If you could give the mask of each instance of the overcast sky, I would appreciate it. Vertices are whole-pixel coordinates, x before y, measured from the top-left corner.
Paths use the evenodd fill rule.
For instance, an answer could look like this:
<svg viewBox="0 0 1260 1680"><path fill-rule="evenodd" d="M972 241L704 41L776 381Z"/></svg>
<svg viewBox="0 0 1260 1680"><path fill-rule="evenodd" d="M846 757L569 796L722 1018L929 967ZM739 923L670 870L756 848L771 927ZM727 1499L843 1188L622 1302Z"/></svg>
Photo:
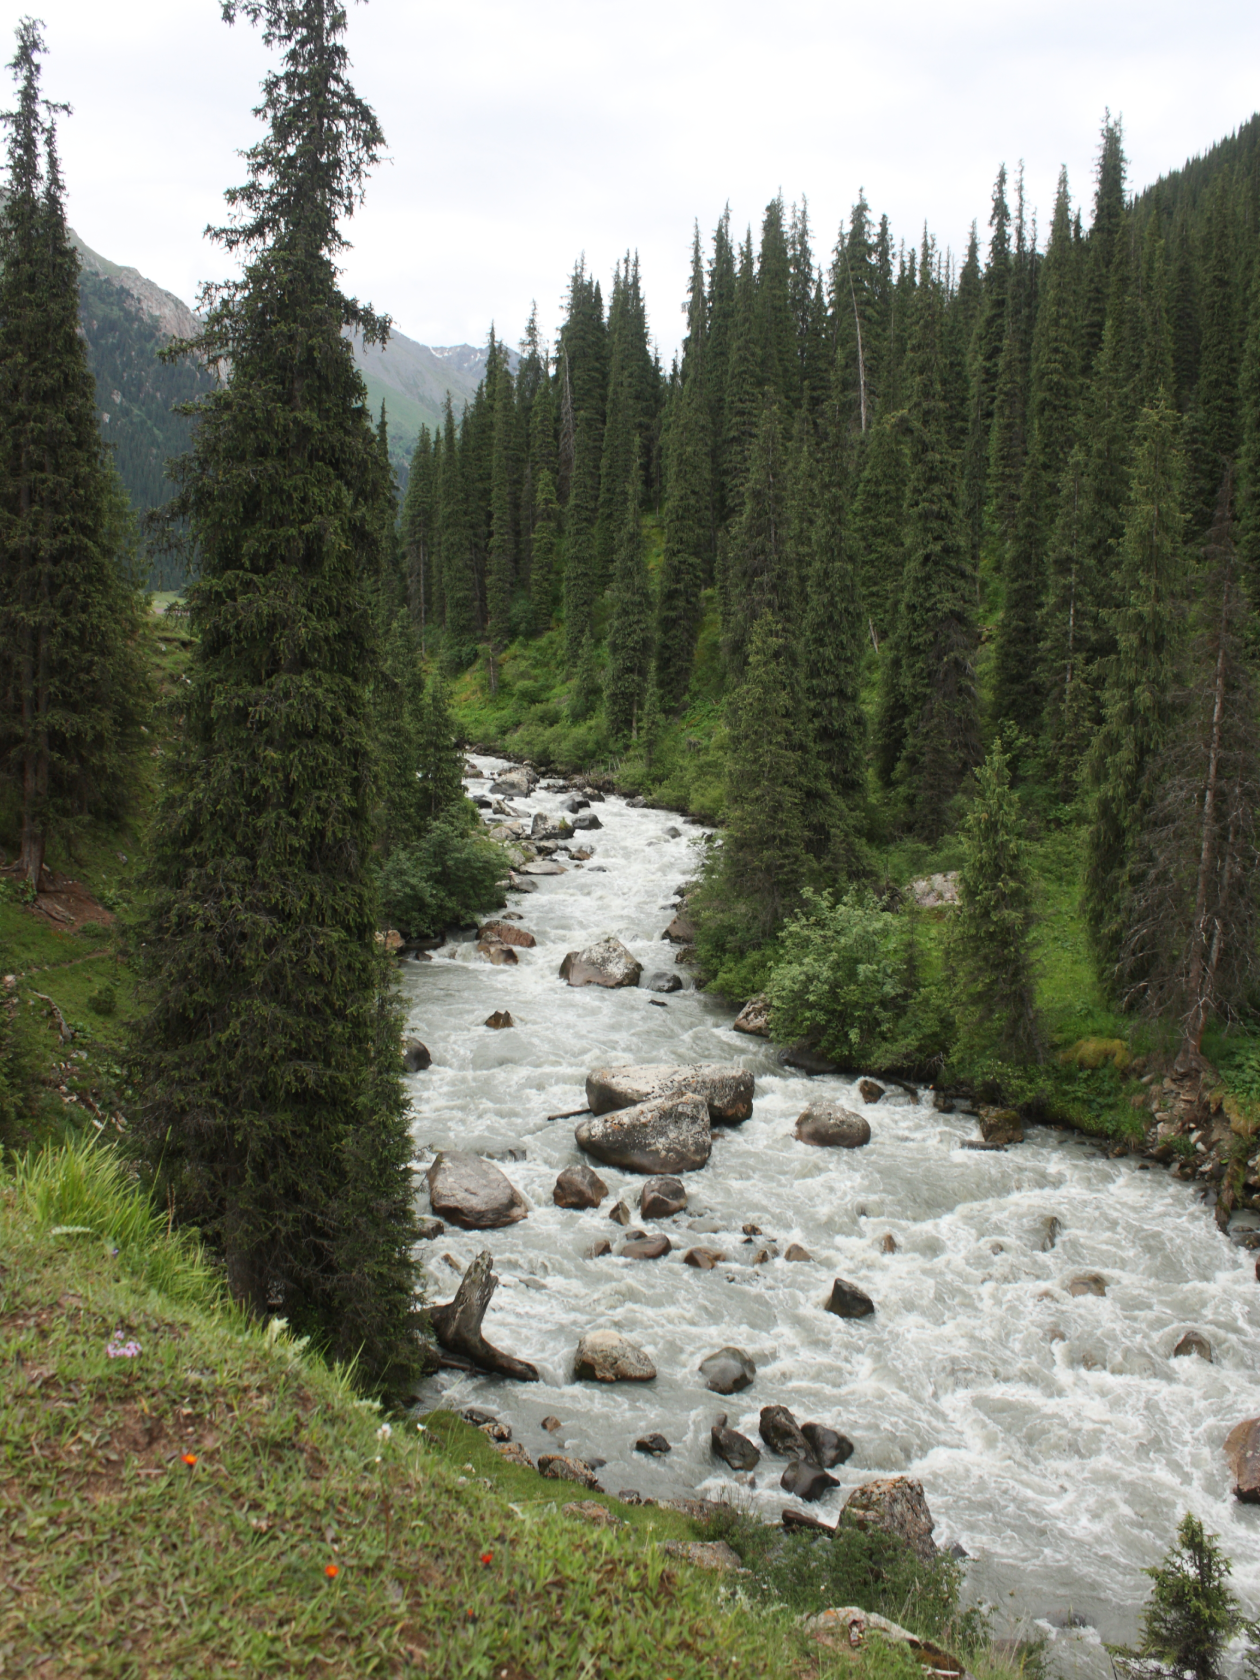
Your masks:
<svg viewBox="0 0 1260 1680"><path fill-rule="evenodd" d="M579 252L605 284L621 251L639 250L651 325L666 361L679 341L693 218L707 238L728 199L736 228L755 226L774 193L808 198L817 258L824 260L860 187L900 238L915 241L925 220L943 245L963 248L973 217L984 227L996 166L1025 159L1029 200L1046 226L1060 163L1087 215L1103 108L1123 115L1132 186L1142 186L1231 131L1260 104L1260 8L1249 0L933 0L778 0L443 0L374 0L350 6L349 44L357 89L377 109L390 150L350 231L346 286L393 315L400 330L426 343L484 342L488 322L515 342L534 298L547 331L558 325L566 278ZM46 92L75 106L61 133L72 221L89 245L191 301L201 280L229 272L225 254L201 237L207 221L221 219L221 191L243 174L235 153L258 133L251 109L267 57L251 27L221 23L218 0L29 0L47 26Z"/></svg>

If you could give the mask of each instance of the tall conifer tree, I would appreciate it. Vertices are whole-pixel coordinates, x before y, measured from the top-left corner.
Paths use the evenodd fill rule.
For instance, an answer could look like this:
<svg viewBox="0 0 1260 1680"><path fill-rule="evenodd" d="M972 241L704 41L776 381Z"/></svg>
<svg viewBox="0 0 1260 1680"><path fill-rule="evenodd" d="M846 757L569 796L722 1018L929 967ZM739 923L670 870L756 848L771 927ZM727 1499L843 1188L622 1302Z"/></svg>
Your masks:
<svg viewBox="0 0 1260 1680"><path fill-rule="evenodd" d="M104 455L98 428L95 388L79 323L79 263L66 223L54 121L59 110L40 96L41 25L27 18L19 27L13 69L18 107L4 118L9 130L7 195L0 210L0 777L21 816L18 865L23 878L38 891L49 838L71 839L89 820L117 816L127 809L150 687L139 645L140 603L128 553L129 514L115 471Z"/></svg>
<svg viewBox="0 0 1260 1680"><path fill-rule="evenodd" d="M635 735L643 709L652 653L652 607L640 513L640 492L636 461L635 470L625 488L625 505L615 561L605 689L605 712L611 736L619 741Z"/></svg>
<svg viewBox="0 0 1260 1680"><path fill-rule="evenodd" d="M217 237L245 260L241 279L207 289L200 351L232 376L202 403L193 453L180 464L178 507L189 517L202 562L191 605L196 639L181 731L167 762L167 788L156 827L145 954L149 1010L135 1037L143 1095L137 1136L178 1215L197 1224L222 1255L232 1295L254 1313L279 1310L377 1389L410 1381L418 1365L409 1137L399 1079L398 1029L375 939L377 907L370 862L373 756L366 676L377 660L365 591L377 482L374 438L346 326L379 343L388 324L343 296L337 285L338 219L353 212L383 141L377 121L348 82L344 10L333 0L229 0L224 15L254 20L284 61L262 84L266 134L247 154L249 180L227 196L237 216Z"/></svg>

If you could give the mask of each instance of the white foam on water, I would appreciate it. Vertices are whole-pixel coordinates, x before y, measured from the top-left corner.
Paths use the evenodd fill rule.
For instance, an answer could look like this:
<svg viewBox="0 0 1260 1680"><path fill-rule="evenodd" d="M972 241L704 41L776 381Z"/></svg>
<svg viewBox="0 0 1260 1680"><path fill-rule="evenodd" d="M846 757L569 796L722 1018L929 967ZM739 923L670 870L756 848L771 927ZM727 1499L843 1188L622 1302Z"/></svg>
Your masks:
<svg viewBox="0 0 1260 1680"><path fill-rule="evenodd" d="M527 1159L500 1163L532 1207L526 1220L498 1232L448 1232L423 1248L432 1299L449 1299L459 1280L442 1255L464 1262L489 1247L501 1285L484 1323L488 1340L540 1368L537 1386L445 1372L429 1384L425 1405L479 1403L505 1418L532 1455L549 1447L605 1459L601 1483L659 1497L730 1492L774 1518L788 1501L777 1482L785 1463L765 1452L750 1490L710 1453L709 1430L719 1412L756 1441L759 1407L774 1403L845 1432L857 1448L817 1512L832 1521L853 1485L899 1472L922 1479L941 1541L966 1547L970 1588L1012 1618L1084 1619L1106 1639L1131 1639L1150 1584L1140 1571L1160 1558L1187 1508L1221 1535L1244 1605L1260 1610L1260 1508L1235 1502L1221 1443L1235 1422L1260 1412L1260 1290L1251 1256L1231 1245L1190 1187L1043 1127L1006 1153L963 1151L975 1119L941 1113L893 1088L868 1107L850 1077L807 1077L779 1065L765 1041L732 1032L732 1009L690 988L663 998L644 989L569 988L557 975L564 954L613 933L646 967L685 975L661 936L673 913L672 889L694 874L703 830L612 797L592 807L604 827L574 837L596 856L510 901L538 943L512 967L491 967L466 943L401 968L408 1027L430 1047L432 1067L408 1078L418 1161L445 1147ZM593 1163L613 1194L598 1211L560 1210L551 1201L556 1173L580 1160L571 1122L544 1118L582 1105L586 1072L600 1064L737 1061L756 1074L755 1113L741 1126L717 1130L710 1164L684 1177L691 1201L685 1213L654 1223L638 1218L641 1177ZM649 1351L659 1375L651 1385L574 1383L571 1358L580 1334L611 1326ZM861 1150L815 1149L793 1139L793 1122L809 1100L843 1101L870 1119L873 1140ZM624 1196L639 1226L669 1235L675 1251L654 1262L582 1257L597 1238L621 1239L607 1211ZM726 1399L707 1392L696 1370L702 1356L730 1343L756 1361L754 1385ZM874 1317L846 1322L823 1310L834 1276L856 1283L877 1303ZM783 1249L797 1241L813 1258L754 1266L740 1227L750 1222ZM719 1247L730 1261L706 1273L682 1265L686 1248ZM1213 1362L1170 1354L1188 1328L1208 1336ZM1067 1281L1081 1270L1103 1274L1107 1295L1070 1297ZM661 1460L635 1453L633 1440L659 1430L674 1448ZM537 792L513 807L557 816L567 795ZM516 1026L488 1030L486 1015L506 1008ZM1053 1249L1042 1248L1049 1215L1063 1227ZM539 1427L547 1413L563 1420L557 1437Z"/></svg>

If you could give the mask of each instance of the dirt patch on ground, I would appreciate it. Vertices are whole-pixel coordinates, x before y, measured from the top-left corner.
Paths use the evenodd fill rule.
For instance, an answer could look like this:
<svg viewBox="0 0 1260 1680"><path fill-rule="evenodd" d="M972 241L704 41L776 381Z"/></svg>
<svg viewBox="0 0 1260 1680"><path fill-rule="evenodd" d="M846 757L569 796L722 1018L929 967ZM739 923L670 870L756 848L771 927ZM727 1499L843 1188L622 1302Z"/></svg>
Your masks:
<svg viewBox="0 0 1260 1680"><path fill-rule="evenodd" d="M60 931L75 932L90 921L108 927L115 921L114 915L97 902L78 880L45 869L41 876L40 889L33 904L29 906L31 914L38 916ZM15 880L17 871L10 867L0 869L0 873Z"/></svg>

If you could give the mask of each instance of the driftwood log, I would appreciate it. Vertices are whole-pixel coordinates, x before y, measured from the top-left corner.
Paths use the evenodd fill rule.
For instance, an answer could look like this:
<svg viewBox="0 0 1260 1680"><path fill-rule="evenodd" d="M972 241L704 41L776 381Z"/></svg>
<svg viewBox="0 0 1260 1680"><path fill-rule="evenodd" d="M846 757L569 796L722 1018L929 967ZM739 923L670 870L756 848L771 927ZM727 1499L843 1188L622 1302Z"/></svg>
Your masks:
<svg viewBox="0 0 1260 1680"><path fill-rule="evenodd" d="M499 1281L492 1271L493 1257L489 1251L481 1251L469 1266L452 1302L429 1308L428 1316L438 1343L449 1352L469 1360L479 1368L521 1381L534 1382L540 1380L536 1367L499 1350L487 1342L482 1333L482 1322Z"/></svg>

